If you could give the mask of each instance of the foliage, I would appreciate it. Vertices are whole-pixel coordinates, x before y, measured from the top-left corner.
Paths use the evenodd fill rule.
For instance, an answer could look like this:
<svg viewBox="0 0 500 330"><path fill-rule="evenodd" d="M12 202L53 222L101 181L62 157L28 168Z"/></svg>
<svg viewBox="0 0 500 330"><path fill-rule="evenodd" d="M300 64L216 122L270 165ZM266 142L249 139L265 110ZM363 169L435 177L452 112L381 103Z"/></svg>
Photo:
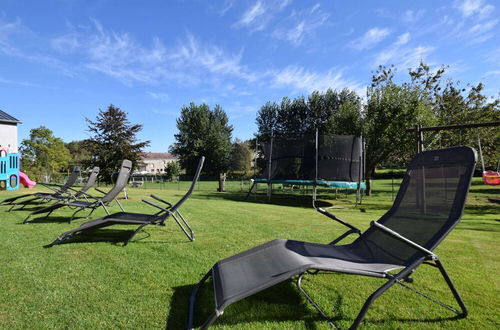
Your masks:
<svg viewBox="0 0 500 330"><path fill-rule="evenodd" d="M249 141L244 142L237 139L233 144L231 159L230 168L232 172L240 172L244 176L250 171L253 159L253 153L249 146Z"/></svg>
<svg viewBox="0 0 500 330"><path fill-rule="evenodd" d="M70 154L70 166L78 166L83 167L91 165L92 161L92 152L88 149L85 141L73 141L68 143L65 143L65 145L68 150Z"/></svg>
<svg viewBox="0 0 500 330"><path fill-rule="evenodd" d="M92 136L84 142L88 148L93 154L93 166L100 166L100 171L99 176L101 181L111 183L111 176L120 166L123 159L127 159L133 162L133 168L136 168L140 158L140 154L143 148L149 145L149 141L139 142L136 135L142 130L142 125L138 124L131 124L127 118L127 114L119 108L111 105L104 111L100 109L95 121L86 118L88 125L88 130Z"/></svg>
<svg viewBox="0 0 500 330"><path fill-rule="evenodd" d="M368 89L364 118L364 135L367 142L366 157L366 172L368 177L373 175L377 166L391 158L398 160L402 163L413 155L415 149L414 136L406 130L418 124L428 126L435 123L431 105L427 102L428 96L425 89L420 84L404 82L398 85L393 81L394 73L393 68L386 68L381 66L372 78L372 84Z"/></svg>
<svg viewBox="0 0 500 330"><path fill-rule="evenodd" d="M362 106L360 97L353 91L346 89L339 91L328 89L325 93L313 92L308 98L300 97L292 100L287 97L283 98L280 104L273 102L267 102L258 112L256 120L258 131L257 135L261 138L268 138L272 133L276 135L311 134L318 128L321 134L349 134L360 135L362 124Z"/></svg>
<svg viewBox="0 0 500 330"><path fill-rule="evenodd" d="M165 173L167 177L170 181L178 180L181 170L181 168L178 162L174 161L167 163L167 164L165 168Z"/></svg>
<svg viewBox="0 0 500 330"><path fill-rule="evenodd" d="M189 175L195 172L200 157L205 155L204 171L210 174L215 174L222 177L229 168L231 157L232 147L231 140L233 128L228 122L228 118L224 110L217 104L212 111L207 104L197 105L191 102L190 105L182 107L180 116L177 120L178 133L174 136L176 141L170 148L170 152L178 157L181 165Z"/></svg>
<svg viewBox="0 0 500 330"><path fill-rule="evenodd" d="M31 129L29 139L22 140L20 148L22 169L31 177L38 181L44 180L48 182L53 179L57 179L60 175L60 171L66 170L70 159L70 155L68 150L61 139L53 136L53 132L45 126L41 126L37 128Z"/></svg>

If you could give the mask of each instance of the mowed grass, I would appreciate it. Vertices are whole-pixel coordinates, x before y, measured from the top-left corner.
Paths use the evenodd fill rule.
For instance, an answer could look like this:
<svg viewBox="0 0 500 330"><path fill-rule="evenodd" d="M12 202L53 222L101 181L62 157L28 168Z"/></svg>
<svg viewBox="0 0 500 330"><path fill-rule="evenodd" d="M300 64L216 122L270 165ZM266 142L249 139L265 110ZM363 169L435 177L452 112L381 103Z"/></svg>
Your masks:
<svg viewBox="0 0 500 330"><path fill-rule="evenodd" d="M232 192L216 193L216 183L203 182L181 209L195 231L196 240L190 243L174 222L168 221L166 227L147 227L125 248L121 243L135 227L114 226L76 237L59 246L43 248L61 233L77 226L86 219L80 218L68 223L72 210L62 209L54 212L50 218L26 225L20 224L30 209L8 213L6 207L1 207L0 252L0 329L34 328L39 329L65 328L78 329L182 329L186 327L188 300L194 286L216 261L275 238L282 238L327 243L345 231L342 226L326 218L312 209L310 196L298 192L278 191L268 204L263 190L246 200L237 183L232 188ZM499 258L500 205L489 202L488 197L500 198L500 188L485 186L475 179L462 222L436 250L463 297L470 311L466 319L454 319L453 313L399 286L394 287L377 299L368 313L362 327L368 329L500 329ZM230 306L214 325L213 329L329 329L328 325L299 292L294 281L290 280ZM384 280L341 274L321 274L305 277L304 286L342 329L351 324L365 300ZM344 206L332 210L340 217L363 229L383 214L392 204L392 180L379 180L374 183L374 195L364 199L362 206L354 207L354 196L338 193L336 201L334 193L322 191L319 196L322 206ZM121 201L128 212L151 212L155 210L140 201L152 193L174 202L182 196L185 185L128 189L130 199ZM437 270L423 265L415 273L413 286L454 305L454 300ZM202 291L197 312L198 324L212 312L211 282ZM0 200L25 192L42 191L22 189L16 192L0 192ZM101 210L91 218L105 214Z"/></svg>

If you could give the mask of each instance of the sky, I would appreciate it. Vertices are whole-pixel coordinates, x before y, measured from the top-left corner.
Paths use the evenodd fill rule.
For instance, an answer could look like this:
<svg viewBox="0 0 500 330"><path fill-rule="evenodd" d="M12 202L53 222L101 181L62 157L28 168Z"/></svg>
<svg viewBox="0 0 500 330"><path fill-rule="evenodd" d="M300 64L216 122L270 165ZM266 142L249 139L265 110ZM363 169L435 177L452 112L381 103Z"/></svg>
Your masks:
<svg viewBox="0 0 500 330"><path fill-rule="evenodd" d="M246 0L183 0L151 0L147 1L117 0L0 0L0 109L20 120L19 140L28 138L30 129L45 125L66 142L89 138L85 117L94 121L99 111L112 104L127 112L130 122L144 125L138 139L152 141L146 151L167 152L177 132L176 123L181 107L190 103L219 105L225 110L234 129L233 138L250 139L256 131L255 117L260 107L269 101L279 101L284 97L306 96L316 90L351 88L364 96L372 74L379 65L396 65L401 79L405 79L408 68L415 68L422 59L434 69L448 65L448 77L466 84L484 82L488 96L500 93L500 2L491 0L352 1Z"/></svg>

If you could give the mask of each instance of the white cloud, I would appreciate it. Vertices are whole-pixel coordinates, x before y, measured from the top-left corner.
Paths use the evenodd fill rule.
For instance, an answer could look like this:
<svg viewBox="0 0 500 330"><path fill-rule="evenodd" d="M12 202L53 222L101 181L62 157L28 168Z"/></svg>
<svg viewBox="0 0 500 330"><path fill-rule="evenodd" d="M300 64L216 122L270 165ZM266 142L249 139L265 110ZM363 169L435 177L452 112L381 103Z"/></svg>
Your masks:
<svg viewBox="0 0 500 330"><path fill-rule="evenodd" d="M417 11L411 10L406 10L404 14L403 15L403 20L410 23L413 23L419 20L425 14L425 10L422 9Z"/></svg>
<svg viewBox="0 0 500 330"><path fill-rule="evenodd" d="M395 44L398 45L404 45L408 43L410 39L410 33L406 32L407 33L401 34L402 35L398 36L398 39Z"/></svg>
<svg viewBox="0 0 500 330"><path fill-rule="evenodd" d="M457 35L463 38L472 43L481 43L486 41L492 38L495 34L494 28L495 28L500 20L496 19L494 20L490 20L485 22L481 22L473 25L468 30L462 31Z"/></svg>
<svg viewBox="0 0 500 330"><path fill-rule="evenodd" d="M389 29L374 27L366 32L363 36L351 41L348 46L357 50L364 50L372 48L377 44L384 40L387 36L391 34L391 32Z"/></svg>
<svg viewBox="0 0 500 330"><path fill-rule="evenodd" d="M477 15L479 19L486 18L493 12L495 7L487 3L483 0L464 0L455 2L455 7L461 12L463 16L467 17L471 17Z"/></svg>
<svg viewBox="0 0 500 330"><path fill-rule="evenodd" d="M257 18L260 16L264 15L266 11L262 3L263 2L258 1L244 13L240 19L236 24L238 26L249 26L257 22ZM264 28L264 25L260 24L259 23L257 29L255 30L260 30Z"/></svg>
<svg viewBox="0 0 500 330"><path fill-rule="evenodd" d="M309 40L313 39L315 31L326 24L330 15L322 10L320 4L315 4L312 8L300 11L293 11L292 14L278 22L271 35L275 38L281 40L285 40L294 46L298 46L302 44L305 39Z"/></svg>
<svg viewBox="0 0 500 330"><path fill-rule="evenodd" d="M166 102L170 100L170 98L168 94L166 93L159 93L147 91L146 94L152 98L156 100L158 100L162 102Z"/></svg>
<svg viewBox="0 0 500 330"><path fill-rule="evenodd" d="M90 70L99 72L115 78L126 84L137 82L149 84L155 84L165 80L185 84L196 84L213 76L229 77L252 82L256 77L240 64L243 51L231 53L210 43L203 43L189 33L174 46L166 47L160 39L154 38L148 47L139 43L126 33L118 33L106 30L98 21L94 21L93 29L82 29L54 38L51 43L55 50L60 50L67 45L66 50L79 53L80 65Z"/></svg>
<svg viewBox="0 0 500 330"><path fill-rule="evenodd" d="M222 9L219 10L219 15L223 16L228 11L234 6L235 0L225 0Z"/></svg>
<svg viewBox="0 0 500 330"><path fill-rule="evenodd" d="M297 90L305 91L309 93L316 91L323 91L329 88L336 89L350 88L351 89L357 89L360 84L354 81L344 78L341 70L336 70L332 69L325 73L321 73L310 71L302 67L291 65L293 66L288 66L280 71L270 72L272 82L272 86L277 88L286 87L290 87Z"/></svg>
<svg viewBox="0 0 500 330"><path fill-rule="evenodd" d="M434 47L428 46L407 47L403 47L396 44L377 54L373 62L373 66L375 67L379 65L390 65L394 64L397 68L404 69L416 67L421 60L429 64L428 60L425 59L436 49Z"/></svg>
<svg viewBox="0 0 500 330"><path fill-rule="evenodd" d="M252 31L261 31L267 28L267 27L275 18L275 16L288 6L291 2L291 0L268 0L264 1L257 1L252 5L244 12L240 18L234 25L234 27L241 28L248 28Z"/></svg>

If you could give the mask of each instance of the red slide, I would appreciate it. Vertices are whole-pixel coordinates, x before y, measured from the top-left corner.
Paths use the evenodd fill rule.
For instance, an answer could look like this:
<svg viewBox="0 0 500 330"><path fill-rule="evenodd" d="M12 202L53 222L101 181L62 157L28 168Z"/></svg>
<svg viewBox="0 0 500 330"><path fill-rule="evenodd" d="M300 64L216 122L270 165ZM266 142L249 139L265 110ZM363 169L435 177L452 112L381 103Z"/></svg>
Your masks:
<svg viewBox="0 0 500 330"><path fill-rule="evenodd" d="M36 182L32 181L24 172L19 171L19 175L20 183L27 188L31 188L36 185Z"/></svg>

